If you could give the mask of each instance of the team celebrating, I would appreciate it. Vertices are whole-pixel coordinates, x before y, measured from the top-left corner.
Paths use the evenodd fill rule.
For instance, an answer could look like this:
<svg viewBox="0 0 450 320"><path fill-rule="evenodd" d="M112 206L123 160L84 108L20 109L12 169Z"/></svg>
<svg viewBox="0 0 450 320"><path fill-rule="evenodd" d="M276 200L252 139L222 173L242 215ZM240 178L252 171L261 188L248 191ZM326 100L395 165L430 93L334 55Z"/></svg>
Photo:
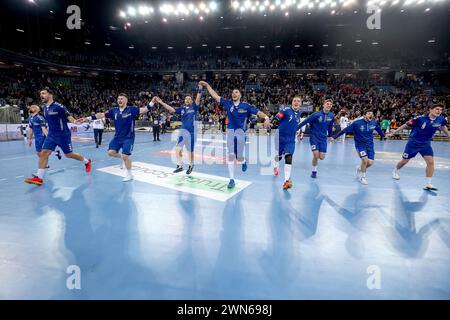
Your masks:
<svg viewBox="0 0 450 320"><path fill-rule="evenodd" d="M247 119L255 115L264 122L264 128L277 128L276 145L277 154L273 161L273 176L279 176L279 162L285 157L283 189L287 190L293 187L291 176L296 137L298 132L304 133L305 126L310 125L310 143L312 154L312 165L311 178L316 179L318 175L318 162L326 158L328 141L333 141L350 133L354 135L355 148L361 160L356 170L357 179L362 185L367 185L367 169L373 165L375 160L374 131L378 133L381 140L392 137L406 128L411 130L402 158L392 172L392 179L400 180L399 170L420 152L426 163L426 179L425 190L438 191L431 183L434 170L433 151L431 142L437 130L442 130L450 139L450 134L447 128L447 119L442 115L444 107L441 103L430 106L428 114L417 117L385 135L380 126L376 121L372 110L366 110L363 116L349 123L348 119L341 119L341 130L333 134L333 124L336 116L331 112L333 102L332 98L325 99L321 110L312 114L305 119L301 117L302 97L294 96L290 107L282 108L272 119L252 105L241 101L241 90L233 89L230 100L223 98L205 81L199 81L195 101L189 94L185 97L183 106L177 107L170 106L155 95L146 107L139 107L128 104L128 96L124 93L119 94L116 106L103 113L98 113L85 118L74 119L64 106L54 101L52 89L46 87L40 91L44 117L39 114L41 108L36 105L30 106L29 131L28 137L30 146L34 137L36 151L39 159L37 173L24 181L31 184L43 185L49 157L58 146L66 157L83 162L86 173L91 172L92 161L73 151L71 140L71 132L67 123L90 122L107 118L114 122L115 134L108 147L108 156L122 159L122 166L127 170L123 182L133 181L131 156L135 139L135 120L137 116L152 110L156 105L160 105L169 112L181 115L182 124L176 146L176 156L177 162L174 174L183 171L182 158L183 146L188 150L190 164L185 174L191 174L194 168L194 150L197 136L195 122L204 89L225 110L228 118L226 137L228 153L227 162L229 177L228 189L233 189L236 184L234 179L236 166L240 165L244 173L248 169L245 154Z"/></svg>

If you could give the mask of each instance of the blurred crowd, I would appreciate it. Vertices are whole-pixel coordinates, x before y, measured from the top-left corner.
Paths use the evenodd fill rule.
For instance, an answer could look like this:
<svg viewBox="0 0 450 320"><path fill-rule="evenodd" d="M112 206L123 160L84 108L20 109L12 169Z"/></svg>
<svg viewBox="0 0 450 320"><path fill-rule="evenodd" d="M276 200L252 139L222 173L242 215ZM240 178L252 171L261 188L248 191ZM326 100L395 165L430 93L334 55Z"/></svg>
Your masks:
<svg viewBox="0 0 450 320"><path fill-rule="evenodd" d="M346 115L350 121L362 115L364 110L372 109L378 121L388 120L390 127L398 127L412 117L425 113L431 104L439 102L449 106L450 96L442 91L438 85L426 82L418 76L407 77L394 81L363 80L352 77L337 77L333 75L326 75L311 77L292 75L247 76L237 75L217 75L210 79L206 79L220 95L230 99L232 90L236 88L241 90L242 100L254 105L267 114L275 115L281 106L289 105L294 95L300 95L303 100L303 111L309 113L319 110L325 97L331 97L334 101L334 113L339 116ZM199 79L178 79L174 76L167 78L155 78L151 76L128 76L124 75L87 77L74 77L36 72L32 70L17 72L17 70L6 70L0 74L0 105L11 104L24 108L32 103L39 103L39 89L45 86L52 87L56 92L56 100L65 105L75 118L89 115L95 112L104 111L113 106L119 93L124 92L130 97L129 103L141 106L148 104L148 99L143 98L142 92L148 92L150 96L157 95L167 103L176 106L182 106L186 94L195 95ZM204 94L197 120L207 123L225 124L225 113L209 95ZM166 124L178 120L176 116L167 114L164 109L155 108L153 113L142 116L142 120L152 120L156 118Z"/></svg>

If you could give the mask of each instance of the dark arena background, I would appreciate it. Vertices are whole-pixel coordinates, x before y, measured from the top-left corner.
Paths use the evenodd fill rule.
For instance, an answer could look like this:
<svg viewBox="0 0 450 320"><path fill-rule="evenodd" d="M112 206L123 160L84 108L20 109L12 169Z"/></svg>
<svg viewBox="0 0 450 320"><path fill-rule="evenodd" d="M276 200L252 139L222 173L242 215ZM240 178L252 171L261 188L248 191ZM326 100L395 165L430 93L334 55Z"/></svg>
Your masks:
<svg viewBox="0 0 450 320"><path fill-rule="evenodd" d="M3 0L0 17L0 299L76 300L84 299L205 300L414 300L450 300L450 147L447 117L450 104L450 0L357 0L109 1Z"/></svg>

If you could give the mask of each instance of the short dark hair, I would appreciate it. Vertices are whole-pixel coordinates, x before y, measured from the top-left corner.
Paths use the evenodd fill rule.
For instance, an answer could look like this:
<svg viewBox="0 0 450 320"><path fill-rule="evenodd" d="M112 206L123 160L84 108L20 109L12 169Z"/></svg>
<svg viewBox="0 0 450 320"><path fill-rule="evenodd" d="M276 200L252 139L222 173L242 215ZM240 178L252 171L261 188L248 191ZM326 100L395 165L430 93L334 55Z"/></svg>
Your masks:
<svg viewBox="0 0 450 320"><path fill-rule="evenodd" d="M122 96L128 99L128 98L127 94L123 93L121 93L117 96Z"/></svg>
<svg viewBox="0 0 450 320"><path fill-rule="evenodd" d="M44 88L40 89L40 93L42 91L47 91L48 93L53 95L54 93L54 92L50 87L46 86L47 87L42 87Z"/></svg>
<svg viewBox="0 0 450 320"><path fill-rule="evenodd" d="M328 101L332 102L333 104L333 99L330 97L328 97L324 99L324 103Z"/></svg>
<svg viewBox="0 0 450 320"><path fill-rule="evenodd" d="M434 104L430 106L430 109L433 109L439 107L443 109L445 108L444 105L445 104L439 103L435 104Z"/></svg>
<svg viewBox="0 0 450 320"><path fill-rule="evenodd" d="M366 114L370 112L374 113L374 110L369 108L364 110L364 114Z"/></svg>

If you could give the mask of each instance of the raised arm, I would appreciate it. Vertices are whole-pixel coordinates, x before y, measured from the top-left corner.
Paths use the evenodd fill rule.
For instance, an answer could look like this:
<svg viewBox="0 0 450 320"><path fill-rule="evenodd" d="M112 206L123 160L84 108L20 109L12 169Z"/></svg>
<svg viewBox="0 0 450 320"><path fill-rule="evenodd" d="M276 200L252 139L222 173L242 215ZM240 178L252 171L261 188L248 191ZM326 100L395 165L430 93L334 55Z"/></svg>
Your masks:
<svg viewBox="0 0 450 320"><path fill-rule="evenodd" d="M174 108L171 106L165 103L158 97L156 97L156 102L163 106L163 107L171 113L175 113L176 112L175 108Z"/></svg>
<svg viewBox="0 0 450 320"><path fill-rule="evenodd" d="M206 88L208 92L214 100L215 100L220 103L221 98L212 88L208 83L204 81L200 81L199 84L199 86L206 87Z"/></svg>
<svg viewBox="0 0 450 320"><path fill-rule="evenodd" d="M204 87L199 85L198 91L196 96L195 103L198 107L200 105L203 88Z"/></svg>
<svg viewBox="0 0 450 320"><path fill-rule="evenodd" d="M149 104L145 107L143 107L139 108L139 114L143 114L147 113L147 112L152 110L153 106L157 103L157 99L160 99L156 96L154 96Z"/></svg>

